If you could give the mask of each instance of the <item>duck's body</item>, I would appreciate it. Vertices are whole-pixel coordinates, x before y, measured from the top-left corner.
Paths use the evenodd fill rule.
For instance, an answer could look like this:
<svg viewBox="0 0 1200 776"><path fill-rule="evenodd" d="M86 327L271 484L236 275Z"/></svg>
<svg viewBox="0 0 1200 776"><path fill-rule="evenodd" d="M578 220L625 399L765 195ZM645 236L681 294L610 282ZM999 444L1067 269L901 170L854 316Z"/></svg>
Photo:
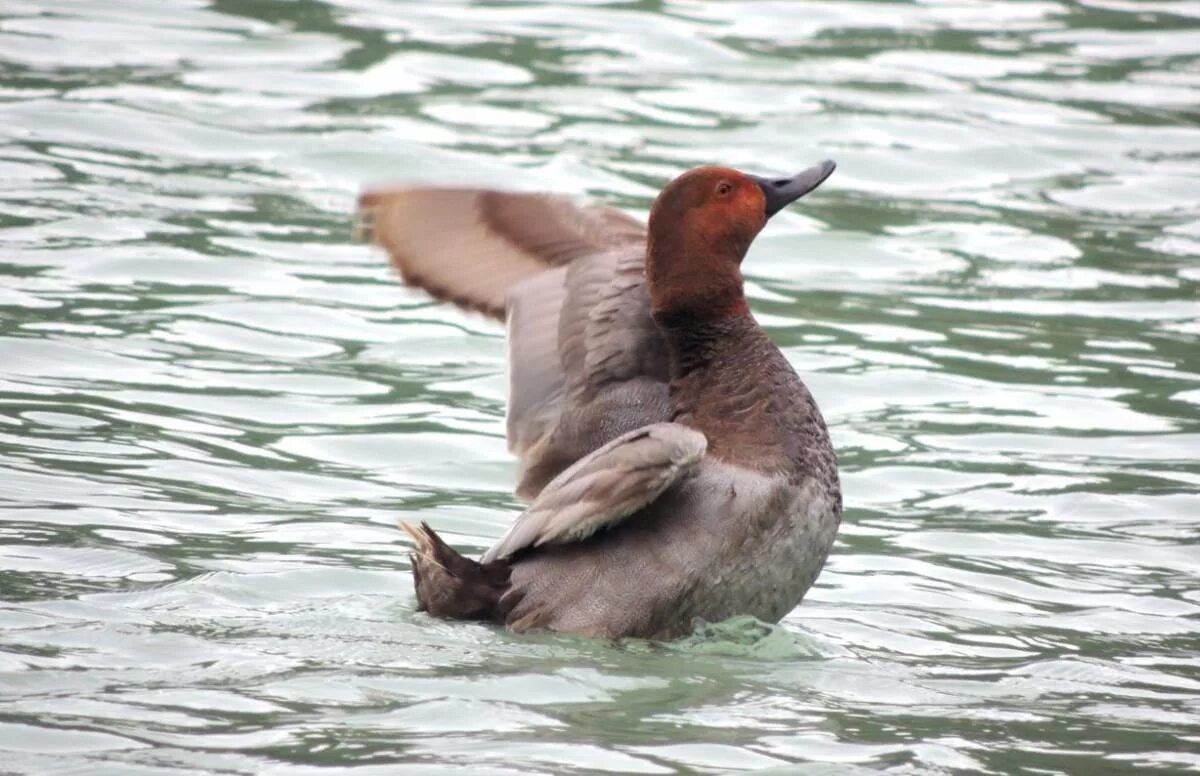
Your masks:
<svg viewBox="0 0 1200 776"><path fill-rule="evenodd" d="M688 631L696 617L711 622L746 613L773 623L797 605L818 574L839 525L840 503L836 467L823 422L803 385L755 323L749 317L737 319L724 333L713 358L671 382L669 413L661 419L698 432L707 440L707 451L691 470L634 516L583 543L571 543L514 563L508 594L519 600L507 619L516 630L536 627L601 636L633 635L668 639ZM714 385L723 386L719 402L706 401L704 395Z"/></svg>
<svg viewBox="0 0 1200 776"><path fill-rule="evenodd" d="M648 232L625 214L606 208L576 208L557 198L472 191L415 190L365 195L361 206L374 216L375 232L408 282L461 304L508 320L510 358L509 445L522 461L518 495L533 503L479 563L461 557L426 527L408 530L419 545L413 566L420 606L438 616L498 620L517 631L540 628L599 636L675 637L688 631L697 617L712 621L743 613L776 622L799 602L822 568L840 521L841 499L835 455L813 397L746 308L738 265L752 238L778 206L771 199L786 182L805 194L832 171L831 164L783 181L760 181L723 168L703 168L680 178L658 198Z"/></svg>

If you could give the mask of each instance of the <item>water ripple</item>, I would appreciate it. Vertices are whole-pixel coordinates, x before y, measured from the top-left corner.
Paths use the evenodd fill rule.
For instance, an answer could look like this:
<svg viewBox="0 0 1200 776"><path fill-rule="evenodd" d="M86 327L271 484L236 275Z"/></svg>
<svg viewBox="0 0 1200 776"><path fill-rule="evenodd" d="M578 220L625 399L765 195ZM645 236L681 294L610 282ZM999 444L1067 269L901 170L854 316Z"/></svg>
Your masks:
<svg viewBox="0 0 1200 776"><path fill-rule="evenodd" d="M1200 495L1198 193L1200 9L1189 0L846 2L428 4L369 0L74 3L51 10L19 0L0 9L0 743L14 772L50 773L713 773L734 771L860 773L1195 771ZM681 644L610 643L441 622L416 612L397 518L430 520L462 549L487 547L517 510L503 438L504 346L499 329L398 286L379 255L350 241L352 198L365 183L393 179L585 193L643 215L661 182L689 165L720 162L762 172L793 170L832 156L840 171L802 210L777 217L745 263L752 307L821 400L841 456L848 514L819 585L778 627L743 621L704 625Z"/></svg>

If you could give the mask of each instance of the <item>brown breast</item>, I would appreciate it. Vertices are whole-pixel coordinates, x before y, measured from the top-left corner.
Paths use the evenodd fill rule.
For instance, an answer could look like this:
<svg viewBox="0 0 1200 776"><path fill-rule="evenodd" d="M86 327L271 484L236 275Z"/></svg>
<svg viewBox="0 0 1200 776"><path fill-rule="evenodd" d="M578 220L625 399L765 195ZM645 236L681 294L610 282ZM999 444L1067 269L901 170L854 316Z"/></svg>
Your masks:
<svg viewBox="0 0 1200 776"><path fill-rule="evenodd" d="M796 481L814 476L836 484L836 459L824 420L811 394L784 357L750 315L716 321L692 322L664 327L673 348L674 366L670 392L672 419L698 429L707 435L709 455L729 463L764 472L783 472Z"/></svg>

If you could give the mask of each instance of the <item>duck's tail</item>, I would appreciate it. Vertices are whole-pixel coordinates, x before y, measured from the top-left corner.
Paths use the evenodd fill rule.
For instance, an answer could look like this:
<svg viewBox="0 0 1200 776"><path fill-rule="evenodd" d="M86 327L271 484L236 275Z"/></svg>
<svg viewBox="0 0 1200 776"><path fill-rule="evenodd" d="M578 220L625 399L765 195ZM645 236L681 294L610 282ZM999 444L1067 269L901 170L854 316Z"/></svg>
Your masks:
<svg viewBox="0 0 1200 776"><path fill-rule="evenodd" d="M511 606L502 604L501 599L509 588L510 565L504 560L483 564L464 557L447 544L423 521L418 528L401 521L400 526L414 542L415 550L410 556L419 611L426 611L433 616L445 618L504 622Z"/></svg>

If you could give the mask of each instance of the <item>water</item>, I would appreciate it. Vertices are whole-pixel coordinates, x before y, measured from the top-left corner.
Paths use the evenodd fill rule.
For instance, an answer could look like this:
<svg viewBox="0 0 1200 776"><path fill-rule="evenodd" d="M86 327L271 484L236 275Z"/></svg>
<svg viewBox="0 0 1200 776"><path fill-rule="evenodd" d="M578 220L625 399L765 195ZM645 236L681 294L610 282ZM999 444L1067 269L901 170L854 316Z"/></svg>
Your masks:
<svg viewBox="0 0 1200 776"><path fill-rule="evenodd" d="M468 4L348 0L84 1L56 4L9 0L0 7L0 739L5 772L47 774L320 773L1117 773L1200 768L1200 302L1200 5L1190 0ZM460 548L477 552L501 533L516 508L503 440L503 338L499 328L397 286L379 253L350 241L352 200L362 185L392 178L578 192L643 213L662 182L691 165L717 161L765 174L789 173L827 156L840 163L829 184L772 224L747 261L751 305L820 398L842 458L847 509L840 540L816 589L777 629L746 621L715 625L676 645L612 644L435 621L415 612L400 518L429 520Z"/></svg>

